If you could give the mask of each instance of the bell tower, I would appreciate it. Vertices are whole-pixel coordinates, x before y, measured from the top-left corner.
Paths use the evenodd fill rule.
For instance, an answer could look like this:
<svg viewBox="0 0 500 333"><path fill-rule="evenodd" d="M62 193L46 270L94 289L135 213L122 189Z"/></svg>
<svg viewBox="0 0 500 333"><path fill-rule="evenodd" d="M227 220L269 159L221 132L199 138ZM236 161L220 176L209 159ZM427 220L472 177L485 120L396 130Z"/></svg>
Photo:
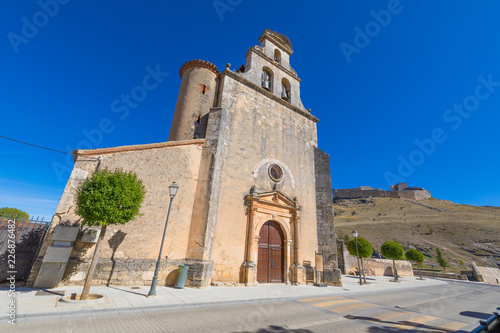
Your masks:
<svg viewBox="0 0 500 333"><path fill-rule="evenodd" d="M181 68L179 73L182 80L169 135L169 141L177 141L197 139L205 137L206 127L210 108L215 106L220 74L216 66L207 61L197 60L192 60L184 64Z"/></svg>
<svg viewBox="0 0 500 333"><path fill-rule="evenodd" d="M250 48L246 55L246 64L236 71L244 78L294 106L306 111L300 99L300 80L290 64L290 57L293 52L292 45L289 39L285 36L279 33L266 29L259 39L260 44Z"/></svg>

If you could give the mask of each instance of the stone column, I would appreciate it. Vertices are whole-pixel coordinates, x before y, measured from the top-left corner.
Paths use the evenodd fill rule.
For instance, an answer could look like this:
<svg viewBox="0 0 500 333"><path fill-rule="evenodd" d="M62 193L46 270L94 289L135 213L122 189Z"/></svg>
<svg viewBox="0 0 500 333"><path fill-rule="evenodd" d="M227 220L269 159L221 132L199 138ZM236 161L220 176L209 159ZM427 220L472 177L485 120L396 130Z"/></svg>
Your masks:
<svg viewBox="0 0 500 333"><path fill-rule="evenodd" d="M293 212L294 234L294 266L293 283L297 285L305 284L305 273L304 268L301 264L302 260L300 248L300 213L298 209Z"/></svg>
<svg viewBox="0 0 500 333"><path fill-rule="evenodd" d="M255 215L256 209L253 204L254 204L254 198L251 196L247 196L247 203L248 227L248 231L246 249L246 260L243 265L244 267L244 282L246 286L252 286L256 285L256 275L255 252Z"/></svg>
<svg viewBox="0 0 500 333"><path fill-rule="evenodd" d="M293 262L297 265L300 265L301 261L300 250L300 214L296 210L293 214L294 232L294 256L295 262Z"/></svg>
<svg viewBox="0 0 500 333"><path fill-rule="evenodd" d="M285 265L285 282L286 284L290 284L291 269L292 265L291 261L292 245L293 241L291 239L285 241L286 248Z"/></svg>

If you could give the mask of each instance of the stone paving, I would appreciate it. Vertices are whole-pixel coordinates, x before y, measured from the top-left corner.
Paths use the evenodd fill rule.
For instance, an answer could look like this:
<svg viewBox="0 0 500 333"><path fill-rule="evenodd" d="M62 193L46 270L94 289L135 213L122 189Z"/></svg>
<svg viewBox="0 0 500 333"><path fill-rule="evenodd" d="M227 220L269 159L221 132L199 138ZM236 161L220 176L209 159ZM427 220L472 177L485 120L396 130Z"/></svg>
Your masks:
<svg viewBox="0 0 500 333"><path fill-rule="evenodd" d="M86 312L101 312L130 309L136 309L176 307L208 306L220 303L246 303L254 301L287 299L288 298L317 297L324 295L345 295L380 291L389 289L393 292L400 289L442 285L447 284L445 279L427 279L422 281L412 277L401 278L399 283L390 282L391 277L369 277L367 285L360 286L357 279L352 276L343 276L343 287L316 287L307 285L299 286L280 284L268 284L255 287L209 287L202 289L194 289L190 288L178 289L167 287L157 287L157 298L146 298L150 287L128 287L124 286L92 287L90 293L103 295L107 298L104 303L96 305L76 305L60 302L61 296L56 295L40 296L34 296L40 289L21 288L16 292L17 312L17 318L63 314L80 314ZM81 292L82 287L63 287L54 289L51 291L64 291L66 296ZM3 287L0 291L0 304L9 304L8 290ZM6 309L2 311L0 319L5 321L8 317Z"/></svg>

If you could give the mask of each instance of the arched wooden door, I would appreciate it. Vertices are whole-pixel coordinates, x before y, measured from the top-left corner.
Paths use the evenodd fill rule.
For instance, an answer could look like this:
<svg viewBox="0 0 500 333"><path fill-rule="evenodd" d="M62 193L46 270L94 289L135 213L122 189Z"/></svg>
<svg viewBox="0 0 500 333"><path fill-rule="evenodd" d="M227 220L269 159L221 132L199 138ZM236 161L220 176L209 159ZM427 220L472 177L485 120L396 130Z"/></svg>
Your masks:
<svg viewBox="0 0 500 333"><path fill-rule="evenodd" d="M276 283L283 282L284 261L283 240L284 240L283 233L278 223L271 221L267 221L262 227L259 234L258 254L257 277L257 281L260 283Z"/></svg>

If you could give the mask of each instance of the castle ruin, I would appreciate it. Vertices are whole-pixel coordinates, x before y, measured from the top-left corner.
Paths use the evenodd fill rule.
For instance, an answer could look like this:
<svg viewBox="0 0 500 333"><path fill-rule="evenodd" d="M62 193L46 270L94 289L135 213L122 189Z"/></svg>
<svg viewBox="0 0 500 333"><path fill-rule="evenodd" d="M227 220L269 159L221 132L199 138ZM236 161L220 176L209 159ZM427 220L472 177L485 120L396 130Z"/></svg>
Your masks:
<svg viewBox="0 0 500 333"><path fill-rule="evenodd" d="M345 199L369 197L379 197L398 198L402 198L412 200L421 200L425 199L432 198L430 191L423 188L417 187L408 187L406 183L403 182L395 185L391 185L390 191L379 189L375 189L369 186L362 186L358 188L342 189L333 189L333 195L334 199Z"/></svg>

